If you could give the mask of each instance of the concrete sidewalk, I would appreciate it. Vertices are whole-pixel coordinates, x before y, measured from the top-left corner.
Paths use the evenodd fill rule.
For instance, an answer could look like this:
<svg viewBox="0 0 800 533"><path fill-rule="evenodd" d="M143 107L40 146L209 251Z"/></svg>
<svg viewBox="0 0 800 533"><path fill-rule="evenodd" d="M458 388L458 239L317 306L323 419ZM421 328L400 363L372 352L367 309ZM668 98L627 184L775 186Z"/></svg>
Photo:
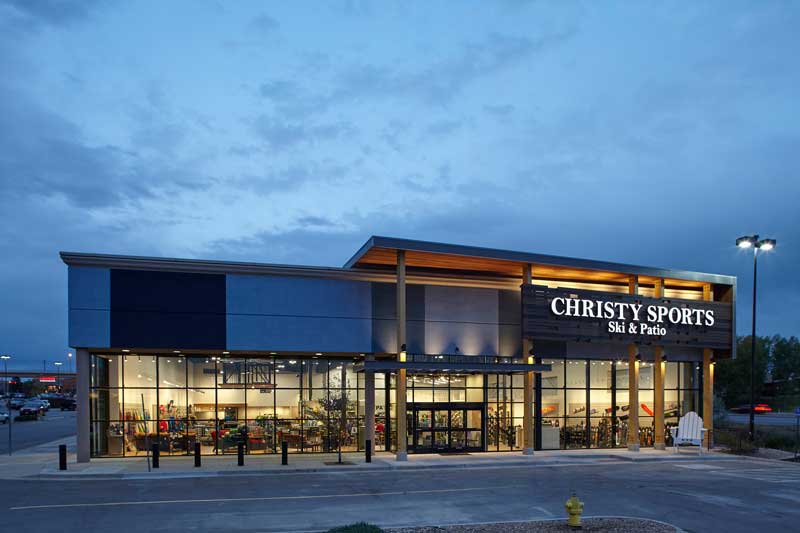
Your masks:
<svg viewBox="0 0 800 533"><path fill-rule="evenodd" d="M490 452L465 455L409 455L407 462L398 462L392 453L380 452L374 455L371 463L366 463L363 453L343 453L343 459L347 464L336 464L337 454L289 454L287 466L280 465L281 455L246 455L244 467L237 466L237 455L213 456L202 456L202 467L194 467L193 456L161 456L159 469L148 471L146 458L94 459L89 463L76 463L74 451L76 438L72 437L20 451L11 456L0 457L0 478L9 479L39 478L43 479L133 479L267 475L307 472L325 473L428 469L537 467L568 465L591 465L621 462L658 462L739 460L737 456L713 452L704 452L702 456L694 449L683 450L678 453L648 449L637 452L629 452L624 449L592 449L541 451L532 456L524 456L517 452ZM59 472L57 454L58 444L68 444L68 470Z"/></svg>

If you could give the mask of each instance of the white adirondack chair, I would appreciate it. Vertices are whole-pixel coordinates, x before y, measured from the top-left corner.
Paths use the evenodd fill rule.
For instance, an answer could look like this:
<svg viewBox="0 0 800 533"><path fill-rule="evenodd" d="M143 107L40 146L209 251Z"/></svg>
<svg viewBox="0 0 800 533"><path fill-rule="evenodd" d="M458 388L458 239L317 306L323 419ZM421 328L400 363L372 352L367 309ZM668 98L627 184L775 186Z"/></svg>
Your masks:
<svg viewBox="0 0 800 533"><path fill-rule="evenodd" d="M699 452L702 456L703 440L706 430L703 426L703 419L693 411L687 413L680 418L678 427L669 428L672 435L675 453L677 453L680 445L691 445L699 447Z"/></svg>

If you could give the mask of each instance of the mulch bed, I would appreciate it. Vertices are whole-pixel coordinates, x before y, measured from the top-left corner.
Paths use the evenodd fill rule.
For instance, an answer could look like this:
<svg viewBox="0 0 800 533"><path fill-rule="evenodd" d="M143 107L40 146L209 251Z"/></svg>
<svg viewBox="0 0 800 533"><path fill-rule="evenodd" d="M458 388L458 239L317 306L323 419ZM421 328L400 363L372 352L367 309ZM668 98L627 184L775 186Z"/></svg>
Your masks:
<svg viewBox="0 0 800 533"><path fill-rule="evenodd" d="M575 531L568 527L565 520L554 520L550 521L538 521L474 525L432 526L409 528L390 529L386 530L392 533L504 533L551 532L568 532ZM677 528L649 520L629 518L587 518L582 521L582 531L597 532L632 533L636 532L655 533L674 533Z"/></svg>

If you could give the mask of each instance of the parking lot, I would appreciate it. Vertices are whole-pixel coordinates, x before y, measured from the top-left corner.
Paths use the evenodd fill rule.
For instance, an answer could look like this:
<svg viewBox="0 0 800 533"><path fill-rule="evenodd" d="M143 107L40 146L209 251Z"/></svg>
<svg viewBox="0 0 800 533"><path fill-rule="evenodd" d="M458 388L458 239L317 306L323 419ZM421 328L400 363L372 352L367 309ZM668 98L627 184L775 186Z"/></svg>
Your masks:
<svg viewBox="0 0 800 533"><path fill-rule="evenodd" d="M658 462L599 461L588 464L500 467L484 466L440 469L353 471L318 470L309 472L216 476L197 478L172 477L145 479L39 479L19 480L0 488L1 510L12 530L34 527L38 531L189 531L222 531L243 530L265 532L324 531L331 527L363 520L386 527L517 521L564 518L564 503L573 489L585 503L585 516L636 516L669 522L687 531L713 531L736 532L796 530L800 515L800 465L732 457L712 459L676 458Z"/></svg>
<svg viewBox="0 0 800 533"><path fill-rule="evenodd" d="M14 422L11 428L13 450L20 450L76 434L76 411L61 411L57 408L51 408L46 415L34 421ZM8 454L8 440L9 424L2 424L0 428L0 454ZM14 409L13 414L17 415L18 411Z"/></svg>

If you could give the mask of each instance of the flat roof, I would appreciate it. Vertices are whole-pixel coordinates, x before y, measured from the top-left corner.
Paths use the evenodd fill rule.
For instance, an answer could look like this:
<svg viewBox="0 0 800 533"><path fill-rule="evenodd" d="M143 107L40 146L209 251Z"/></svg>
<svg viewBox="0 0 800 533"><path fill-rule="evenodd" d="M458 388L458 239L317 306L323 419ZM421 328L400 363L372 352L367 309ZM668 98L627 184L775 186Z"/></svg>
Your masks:
<svg viewBox="0 0 800 533"><path fill-rule="evenodd" d="M707 283L734 286L737 278L731 276L642 266L533 253L378 236L373 236L341 267L329 267L195 259L186 259L72 252L62 251L59 256L66 265L96 267L197 272L284 275L350 279L363 278L389 282L396 264L397 250L406 250L406 265L413 272L442 276L460 277L466 275L500 279L521 278L523 265L532 264L534 278L619 284L626 283L628 275L638 275L641 284L651 284L657 279L666 279L672 287L698 288Z"/></svg>
<svg viewBox="0 0 800 533"><path fill-rule="evenodd" d="M628 275L638 275L642 283L651 283L658 279L670 279L673 285L696 287L706 283L735 285L737 279L733 276L690 271L651 267L525 252L379 236L373 236L345 263L344 268L378 268L396 265L396 250L406 250L406 266L410 268L421 268L492 273L502 276L521 277L522 267L526 264L532 264L534 278L543 277L558 279L590 280L601 282L625 282Z"/></svg>

